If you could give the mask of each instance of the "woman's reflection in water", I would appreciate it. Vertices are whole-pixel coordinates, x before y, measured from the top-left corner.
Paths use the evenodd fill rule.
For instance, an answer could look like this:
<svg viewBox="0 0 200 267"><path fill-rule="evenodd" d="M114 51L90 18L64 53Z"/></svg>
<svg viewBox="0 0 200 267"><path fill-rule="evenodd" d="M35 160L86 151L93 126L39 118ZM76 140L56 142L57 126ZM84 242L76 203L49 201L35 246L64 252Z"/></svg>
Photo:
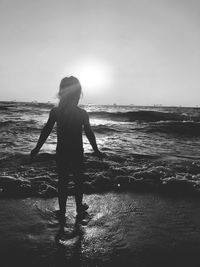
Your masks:
<svg viewBox="0 0 200 267"><path fill-rule="evenodd" d="M72 266L80 267L83 265L82 250L82 242L84 234L84 231L82 223L83 221L79 220L81 219L77 217L74 225L74 229L73 229L69 232L63 232L63 229L62 224L57 235L56 236L56 251L54 261L55 259L55 264L53 264L57 267Z"/></svg>

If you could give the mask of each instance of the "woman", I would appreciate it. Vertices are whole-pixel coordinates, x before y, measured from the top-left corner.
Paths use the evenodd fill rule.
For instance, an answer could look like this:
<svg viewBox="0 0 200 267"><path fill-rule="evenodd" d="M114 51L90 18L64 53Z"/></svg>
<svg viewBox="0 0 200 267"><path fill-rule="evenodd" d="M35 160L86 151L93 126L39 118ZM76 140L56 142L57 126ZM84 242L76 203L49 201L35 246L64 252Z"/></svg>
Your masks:
<svg viewBox="0 0 200 267"><path fill-rule="evenodd" d="M48 121L42 131L36 146L31 152L31 157L34 158L37 154L51 132L56 121L57 124L57 137L56 160L59 181L58 184L58 189L59 213L59 219L63 222L65 222L66 205L67 197L66 183L68 182L67 177L69 173L73 174L75 185L75 197L77 213L79 215L83 213L88 209L88 205L82 203L83 195L83 189L82 187L83 183L82 179L83 169L83 161L84 159L83 152L82 129L84 129L86 135L96 155L100 157L103 155L98 149L96 142L95 136L91 128L88 115L86 111L78 107L78 104L82 89L79 80L72 76L70 77L66 77L61 80L59 92L59 102L58 107L54 107L50 112Z"/></svg>

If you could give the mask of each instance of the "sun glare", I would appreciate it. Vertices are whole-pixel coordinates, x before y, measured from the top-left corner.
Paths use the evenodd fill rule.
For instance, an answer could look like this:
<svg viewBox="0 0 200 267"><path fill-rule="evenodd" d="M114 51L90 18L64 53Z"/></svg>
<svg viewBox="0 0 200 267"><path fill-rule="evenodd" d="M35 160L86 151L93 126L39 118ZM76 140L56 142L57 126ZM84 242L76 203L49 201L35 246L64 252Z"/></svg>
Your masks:
<svg viewBox="0 0 200 267"><path fill-rule="evenodd" d="M99 62L87 61L89 62L82 63L75 65L72 69L72 75L76 76L79 79L83 89L83 92L85 92L89 94L96 94L101 92L106 89L108 89L110 85L111 77L110 71L107 65Z"/></svg>

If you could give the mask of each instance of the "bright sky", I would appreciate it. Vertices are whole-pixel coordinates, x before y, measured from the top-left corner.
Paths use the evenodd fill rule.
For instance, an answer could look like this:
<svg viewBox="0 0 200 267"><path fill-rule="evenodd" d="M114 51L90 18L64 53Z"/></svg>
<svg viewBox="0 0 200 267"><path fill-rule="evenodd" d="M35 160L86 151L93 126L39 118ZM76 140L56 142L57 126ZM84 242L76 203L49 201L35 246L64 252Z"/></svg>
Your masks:
<svg viewBox="0 0 200 267"><path fill-rule="evenodd" d="M60 79L64 76L72 75L79 76L83 85L84 96L83 103L107 104L131 104L151 105L155 104L174 105L198 105L200 100L200 0L194 0L46 0L0 0L0 100L45 101L51 101L55 99Z"/></svg>

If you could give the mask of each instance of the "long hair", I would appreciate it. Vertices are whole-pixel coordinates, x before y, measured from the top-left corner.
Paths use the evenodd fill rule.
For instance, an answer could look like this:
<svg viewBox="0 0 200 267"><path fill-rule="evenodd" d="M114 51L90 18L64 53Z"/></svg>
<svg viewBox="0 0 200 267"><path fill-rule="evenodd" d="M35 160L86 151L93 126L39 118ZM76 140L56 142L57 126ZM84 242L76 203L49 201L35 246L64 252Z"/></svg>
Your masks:
<svg viewBox="0 0 200 267"><path fill-rule="evenodd" d="M60 85L58 96L60 100L59 103L59 108L63 109L67 109L74 106L78 105L78 104L82 90L81 85L79 81L76 77L70 76L71 77L66 77L61 80Z"/></svg>

